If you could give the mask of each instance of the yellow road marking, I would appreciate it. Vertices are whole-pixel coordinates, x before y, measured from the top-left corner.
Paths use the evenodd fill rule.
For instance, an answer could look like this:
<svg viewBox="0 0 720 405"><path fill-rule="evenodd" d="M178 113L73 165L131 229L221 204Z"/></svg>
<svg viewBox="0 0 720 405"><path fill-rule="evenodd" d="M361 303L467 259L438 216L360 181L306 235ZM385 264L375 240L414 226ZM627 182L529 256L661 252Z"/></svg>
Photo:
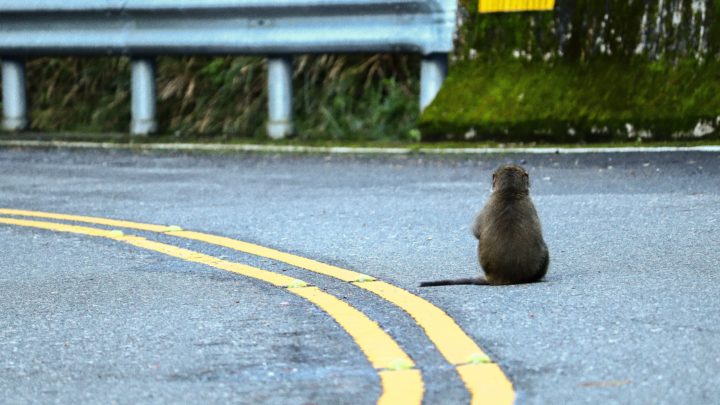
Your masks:
<svg viewBox="0 0 720 405"><path fill-rule="evenodd" d="M420 371L416 369L409 369L407 370L386 370L380 372L381 381L383 388L384 395L378 401L378 405L385 405L418 404L422 402L423 390L414 390L408 389L404 391L398 389L388 390L386 386L403 387L411 387L422 386L422 381Z"/></svg>
<svg viewBox="0 0 720 405"><path fill-rule="evenodd" d="M0 210L0 214L24 216L53 219L65 220L90 223L95 224L119 227L156 232L163 232L169 228L168 226L157 225L117 220L86 216L69 215L65 214L44 212L2 208Z"/></svg>
<svg viewBox="0 0 720 405"><path fill-rule="evenodd" d="M405 290L385 282L377 281L371 282L353 283L359 287L371 291L407 311L425 331L429 339L436 344L439 351L448 362L456 366L468 363L472 355L484 354L474 341L461 330L454 320L437 307L425 300Z"/></svg>
<svg viewBox="0 0 720 405"><path fill-rule="evenodd" d="M131 235L127 235L117 231L56 223L0 217L0 223L11 225L36 228L59 232L79 234L110 239L161 253L187 261L199 263L263 281L279 287L287 288L287 291L303 298L312 303L332 317L353 339L379 374L382 387L382 393L377 403L383 405L403 403L418 404L422 402L424 387L420 371L416 369L396 370L394 365L400 362L414 368L414 363L392 338L364 314L350 305L316 287L305 287L291 288L299 285L300 280L247 265L231 262L201 253Z"/></svg>
<svg viewBox="0 0 720 405"><path fill-rule="evenodd" d="M473 403L484 404L513 404L515 399L515 394L511 383L497 364L493 363L487 363L485 364L467 364L458 366L457 370L463 381L475 381L472 387Z"/></svg>
<svg viewBox="0 0 720 405"><path fill-rule="evenodd" d="M198 232L188 231L167 232L173 236L200 241L224 247L258 256L264 257L282 262L328 276L348 282L356 281L368 276L364 274L345 269L340 268L310 259L287 253L270 248L225 237Z"/></svg>
<svg viewBox="0 0 720 405"><path fill-rule="evenodd" d="M0 209L0 214L4 214L48 218L83 222L157 232L162 232L173 236L200 241L275 260L348 282L373 293L407 312L425 332L444 358L455 367L471 396L471 404L505 405L514 403L515 395L512 384L499 367L494 364L472 364L475 358L489 358L479 346L443 311L428 301L403 289L366 275L299 256L254 244L216 235L190 231L175 231L173 227L110 219L43 212L9 209Z"/></svg>
<svg viewBox="0 0 720 405"><path fill-rule="evenodd" d="M381 281L353 283L357 286L372 292L403 309L424 329L428 337L436 346L441 355L450 363L455 366L460 377L463 381L471 395L471 404L513 404L515 397L513 386L497 364L492 363L482 364L471 364L474 358L489 358L471 338L465 334L455 321L440 309L424 299L396 286Z"/></svg>

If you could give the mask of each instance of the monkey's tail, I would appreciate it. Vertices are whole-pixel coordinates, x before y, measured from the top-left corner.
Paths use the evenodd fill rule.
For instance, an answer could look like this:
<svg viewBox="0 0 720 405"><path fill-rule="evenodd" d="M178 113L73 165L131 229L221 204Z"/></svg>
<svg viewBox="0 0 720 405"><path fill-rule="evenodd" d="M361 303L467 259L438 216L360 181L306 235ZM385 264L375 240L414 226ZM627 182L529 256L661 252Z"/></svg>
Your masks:
<svg viewBox="0 0 720 405"><path fill-rule="evenodd" d="M443 280L429 281L425 281L420 283L420 287L442 286L451 285L488 285L487 280L481 277L476 278L450 279Z"/></svg>

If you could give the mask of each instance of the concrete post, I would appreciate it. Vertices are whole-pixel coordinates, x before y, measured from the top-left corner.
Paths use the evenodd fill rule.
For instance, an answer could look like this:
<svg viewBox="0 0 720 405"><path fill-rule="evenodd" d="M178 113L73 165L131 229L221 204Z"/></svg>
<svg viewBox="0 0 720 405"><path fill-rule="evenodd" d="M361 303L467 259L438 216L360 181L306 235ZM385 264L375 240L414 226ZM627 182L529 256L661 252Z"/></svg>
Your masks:
<svg viewBox="0 0 720 405"><path fill-rule="evenodd" d="M269 120L267 124L267 132L269 137L273 139L281 139L293 134L292 113L292 56L272 56L268 58L268 106Z"/></svg>
<svg viewBox="0 0 720 405"><path fill-rule="evenodd" d="M443 53L433 53L428 55L424 55L421 62L420 85L420 110L423 111L433 100L439 91L442 84L447 74L448 66L448 55Z"/></svg>
<svg viewBox="0 0 720 405"><path fill-rule="evenodd" d="M145 135L156 132L157 124L155 120L156 106L155 71L155 64L153 58L143 58L141 59L133 59L131 63L131 78L132 82L131 97L131 109L132 119L130 131L132 135Z"/></svg>
<svg viewBox="0 0 720 405"><path fill-rule="evenodd" d="M17 59L2 59L2 80L3 102L3 117L2 128L8 131L18 131L26 129L28 124L27 117L27 108L25 78L25 65L24 61Z"/></svg>

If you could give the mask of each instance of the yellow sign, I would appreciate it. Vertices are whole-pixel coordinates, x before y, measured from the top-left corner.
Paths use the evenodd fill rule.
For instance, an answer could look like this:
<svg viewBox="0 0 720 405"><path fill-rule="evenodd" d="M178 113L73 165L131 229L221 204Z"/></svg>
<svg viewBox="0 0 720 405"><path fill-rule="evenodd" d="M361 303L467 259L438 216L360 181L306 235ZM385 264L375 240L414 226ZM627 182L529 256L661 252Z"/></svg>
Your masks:
<svg viewBox="0 0 720 405"><path fill-rule="evenodd" d="M555 0L479 0L479 13L509 12L536 11L550 11L554 9Z"/></svg>

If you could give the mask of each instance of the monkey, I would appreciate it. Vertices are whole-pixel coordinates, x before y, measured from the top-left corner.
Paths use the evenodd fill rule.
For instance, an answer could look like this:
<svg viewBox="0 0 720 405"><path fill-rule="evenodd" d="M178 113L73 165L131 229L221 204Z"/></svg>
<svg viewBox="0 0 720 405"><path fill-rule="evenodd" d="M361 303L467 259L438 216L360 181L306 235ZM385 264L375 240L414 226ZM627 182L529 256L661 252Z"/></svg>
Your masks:
<svg viewBox="0 0 720 405"><path fill-rule="evenodd" d="M478 240L478 258L485 277L443 280L421 282L420 287L466 284L481 285L501 285L527 283L539 281L546 275L549 263L549 252L542 235L541 225L535 208L529 194L529 175L525 169L517 165L503 165L494 172L492 179L492 192L486 204L476 217L472 227L472 233Z"/></svg>

